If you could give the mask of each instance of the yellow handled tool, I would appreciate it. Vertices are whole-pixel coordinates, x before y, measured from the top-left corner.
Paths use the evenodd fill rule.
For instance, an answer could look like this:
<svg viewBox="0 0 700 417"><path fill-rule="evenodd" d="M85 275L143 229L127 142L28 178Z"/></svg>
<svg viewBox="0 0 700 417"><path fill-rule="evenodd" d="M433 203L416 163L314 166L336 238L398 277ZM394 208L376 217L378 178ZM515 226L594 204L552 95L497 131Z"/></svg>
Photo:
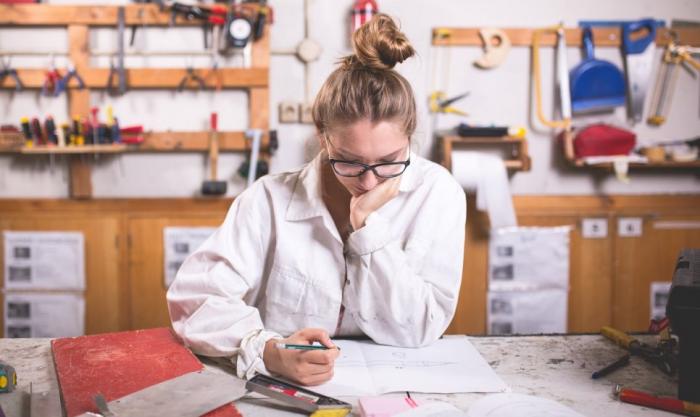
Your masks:
<svg viewBox="0 0 700 417"><path fill-rule="evenodd" d="M634 338L623 332L608 326L601 327L601 333L607 338L613 341L622 347L629 350L630 346L633 342L638 342Z"/></svg>

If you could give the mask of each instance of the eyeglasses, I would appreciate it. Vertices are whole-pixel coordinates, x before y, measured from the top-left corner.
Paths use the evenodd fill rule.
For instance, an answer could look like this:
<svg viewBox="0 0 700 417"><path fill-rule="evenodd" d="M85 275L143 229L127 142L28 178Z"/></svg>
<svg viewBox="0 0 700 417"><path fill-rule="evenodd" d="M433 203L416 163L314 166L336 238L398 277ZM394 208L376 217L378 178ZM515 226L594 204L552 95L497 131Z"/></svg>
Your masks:
<svg viewBox="0 0 700 417"><path fill-rule="evenodd" d="M399 176L403 173L410 164L410 157L407 161L388 162L371 165L355 162L334 159L330 158L329 160L332 167L336 174L345 177L359 177L369 170L372 170L375 175L380 178L391 178Z"/></svg>

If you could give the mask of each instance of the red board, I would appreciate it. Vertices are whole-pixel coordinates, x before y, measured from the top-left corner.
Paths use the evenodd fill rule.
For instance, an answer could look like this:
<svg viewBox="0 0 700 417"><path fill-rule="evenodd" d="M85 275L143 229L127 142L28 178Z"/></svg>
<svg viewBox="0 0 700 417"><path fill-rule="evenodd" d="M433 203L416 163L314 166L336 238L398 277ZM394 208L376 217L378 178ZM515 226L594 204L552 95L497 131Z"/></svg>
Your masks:
<svg viewBox="0 0 700 417"><path fill-rule="evenodd" d="M179 342L168 328L151 329L58 339L51 342L54 361L63 403L67 417L73 417L89 411L98 412L92 398L97 393L101 393L109 402L153 385L203 368L201 361ZM238 417L242 416L232 404L221 407L205 415L208 417Z"/></svg>

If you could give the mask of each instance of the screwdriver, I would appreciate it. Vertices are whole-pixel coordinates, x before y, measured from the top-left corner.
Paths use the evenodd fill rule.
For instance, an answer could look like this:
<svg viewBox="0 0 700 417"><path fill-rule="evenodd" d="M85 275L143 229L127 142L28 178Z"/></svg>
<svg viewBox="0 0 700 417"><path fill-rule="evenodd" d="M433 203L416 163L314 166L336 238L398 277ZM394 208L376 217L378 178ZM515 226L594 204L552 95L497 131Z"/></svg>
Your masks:
<svg viewBox="0 0 700 417"><path fill-rule="evenodd" d="M21 123L22 131L24 135L25 139L25 145L26 147L30 147L33 145L31 129L30 130L29 118L25 117L21 117Z"/></svg>
<svg viewBox="0 0 700 417"><path fill-rule="evenodd" d="M35 144L38 145L44 145L45 143L45 139L42 133L42 130L40 122L37 118L33 118L31 122L31 128L32 134L35 139Z"/></svg>
<svg viewBox="0 0 700 417"><path fill-rule="evenodd" d="M84 138L82 135L81 127L80 116L74 116L73 121L73 130L71 134L71 144L73 145L80 146L84 145Z"/></svg>
<svg viewBox="0 0 700 417"><path fill-rule="evenodd" d="M46 133L47 139L49 144L58 145L58 138L56 134L56 127L52 116L47 116L44 125L44 129Z"/></svg>

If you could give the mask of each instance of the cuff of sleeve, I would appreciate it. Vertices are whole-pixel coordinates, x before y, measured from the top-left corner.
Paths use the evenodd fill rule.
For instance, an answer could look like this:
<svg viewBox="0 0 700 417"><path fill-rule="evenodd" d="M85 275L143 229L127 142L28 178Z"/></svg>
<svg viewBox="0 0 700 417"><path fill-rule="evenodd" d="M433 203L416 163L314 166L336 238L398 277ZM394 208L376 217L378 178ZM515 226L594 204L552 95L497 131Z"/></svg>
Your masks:
<svg viewBox="0 0 700 417"><path fill-rule="evenodd" d="M349 236L347 241L349 254L363 256L378 250L382 248L388 244L390 240L389 229L389 224L379 213L374 212L369 215L365 221L365 225L359 229L355 231Z"/></svg>
<svg viewBox="0 0 700 417"><path fill-rule="evenodd" d="M277 333L264 330L257 330L244 338L241 343L239 353L235 359L236 371L239 378L249 379L258 373L270 375L264 364L263 355L266 342L273 338L277 338L282 339L283 337Z"/></svg>

